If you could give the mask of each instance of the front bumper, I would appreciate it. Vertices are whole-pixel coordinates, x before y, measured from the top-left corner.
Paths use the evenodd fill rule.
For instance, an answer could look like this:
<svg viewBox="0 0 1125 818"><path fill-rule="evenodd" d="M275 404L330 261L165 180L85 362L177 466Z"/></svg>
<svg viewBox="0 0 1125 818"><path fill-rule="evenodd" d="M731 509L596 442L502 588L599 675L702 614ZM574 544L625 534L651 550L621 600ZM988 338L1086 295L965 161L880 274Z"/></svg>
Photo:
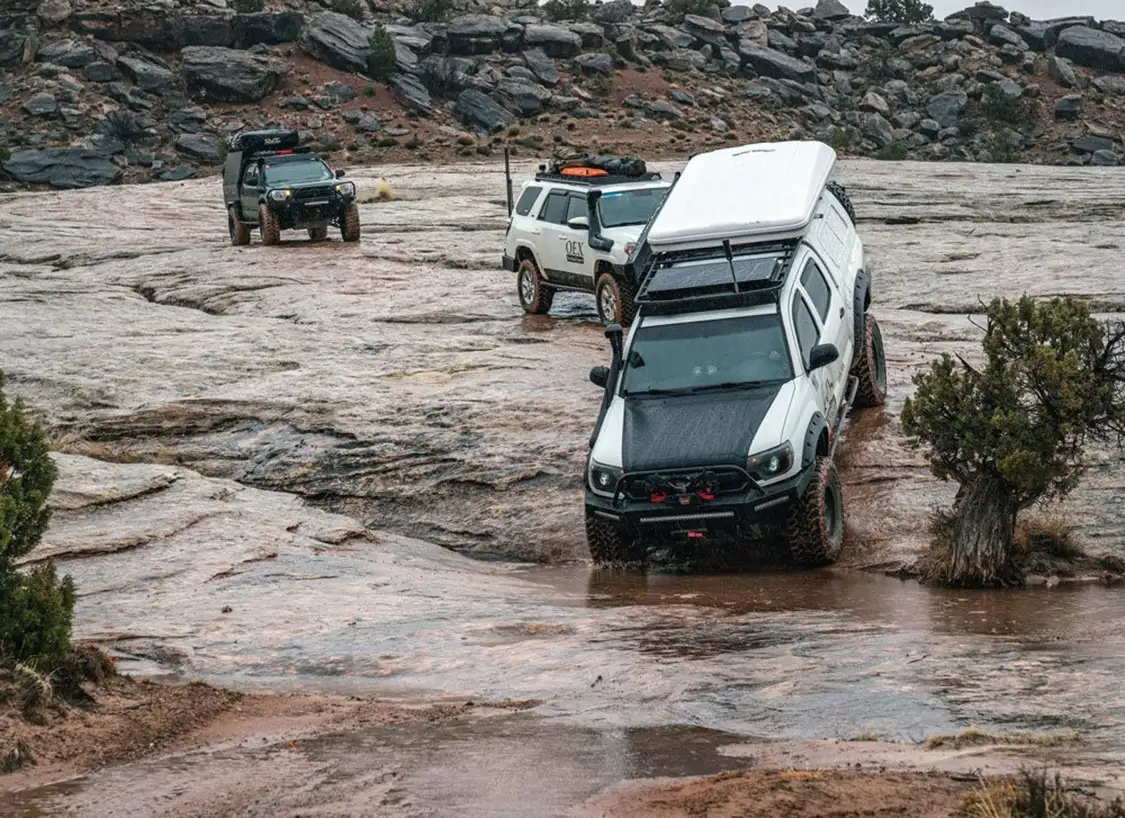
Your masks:
<svg viewBox="0 0 1125 818"><path fill-rule="evenodd" d="M276 212L284 229L297 229L322 226L338 220L352 199L341 197L330 198L305 201L301 200L291 200L283 202L270 202L268 205L272 211Z"/></svg>
<svg viewBox="0 0 1125 818"><path fill-rule="evenodd" d="M691 541L723 536L759 535L764 531L780 526L789 507L803 496L814 474L814 464L809 464L794 476L778 483L763 487L753 484L742 493L719 495L707 501L692 496L686 504L680 504L677 498L660 503L634 500L621 496L611 498L598 495L586 487L585 494L587 510L640 541Z"/></svg>

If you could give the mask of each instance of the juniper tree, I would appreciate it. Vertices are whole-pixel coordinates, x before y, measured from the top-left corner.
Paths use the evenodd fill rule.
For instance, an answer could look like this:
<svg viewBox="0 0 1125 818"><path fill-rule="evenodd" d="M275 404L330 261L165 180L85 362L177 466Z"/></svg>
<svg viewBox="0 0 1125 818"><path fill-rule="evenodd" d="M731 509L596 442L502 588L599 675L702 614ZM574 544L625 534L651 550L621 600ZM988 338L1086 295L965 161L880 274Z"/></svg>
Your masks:
<svg viewBox="0 0 1125 818"><path fill-rule="evenodd" d="M932 6L919 0L869 0L865 15L870 19L880 22L898 23L906 25L920 24L932 19L933 11Z"/></svg>
<svg viewBox="0 0 1125 818"><path fill-rule="evenodd" d="M1076 487L1085 469L1084 450L1089 442L1120 442L1125 431L1125 324L1104 324L1092 316L1086 304L1070 297L1038 303L1026 295L1017 302L998 299L989 304L983 342L984 366L976 367L946 354L914 379L916 395L907 400L901 417L910 444L926 448L934 475L958 483L958 491L945 525L935 529L935 542L928 569L929 579L955 585L993 585L1019 581L1012 566L1012 545L1017 514L1040 501L1064 496Z"/></svg>

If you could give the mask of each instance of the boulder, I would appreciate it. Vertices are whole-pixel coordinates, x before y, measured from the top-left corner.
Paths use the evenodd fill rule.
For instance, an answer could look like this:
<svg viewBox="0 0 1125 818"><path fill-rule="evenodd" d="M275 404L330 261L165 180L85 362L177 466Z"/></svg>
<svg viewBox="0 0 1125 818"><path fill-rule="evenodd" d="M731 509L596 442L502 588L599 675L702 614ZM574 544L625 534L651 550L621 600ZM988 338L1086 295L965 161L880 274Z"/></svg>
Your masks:
<svg viewBox="0 0 1125 818"><path fill-rule="evenodd" d="M346 15L329 11L325 11L312 16L308 21L300 37L300 47L311 57L338 70L361 73L366 71L370 49L369 41L370 33L367 28Z"/></svg>
<svg viewBox="0 0 1125 818"><path fill-rule="evenodd" d="M552 60L540 49L528 49L523 55L526 65L542 84L553 88L559 81L559 74Z"/></svg>
<svg viewBox="0 0 1125 818"><path fill-rule="evenodd" d="M118 57L117 68L134 82L140 88L145 91L157 93L165 92L176 88L179 84L179 80L175 73L167 68L143 58L135 56Z"/></svg>
<svg viewBox="0 0 1125 818"><path fill-rule="evenodd" d="M27 42L27 36L21 31L0 28L0 66L15 63L22 61Z"/></svg>
<svg viewBox="0 0 1125 818"><path fill-rule="evenodd" d="M42 0L38 7L37 14L40 20L49 25L57 25L67 20L73 12L73 8L71 4L70 0Z"/></svg>
<svg viewBox="0 0 1125 818"><path fill-rule="evenodd" d="M1066 88L1075 88L1078 84L1078 77L1070 61L1064 58L1056 56L1053 56L1048 59L1047 66L1048 75L1060 85Z"/></svg>
<svg viewBox="0 0 1125 818"><path fill-rule="evenodd" d="M1098 91L1108 94L1125 94L1125 78L1116 76L1103 76L1092 79L1092 84Z"/></svg>
<svg viewBox="0 0 1125 818"><path fill-rule="evenodd" d="M951 90L936 95L931 98L927 106L927 112L931 118L939 123L943 129L958 126L961 115L965 110L968 104L968 96L966 92L961 90Z"/></svg>
<svg viewBox="0 0 1125 818"><path fill-rule="evenodd" d="M752 67L760 76L801 81L809 81L815 76L815 69L813 65L770 48L760 46L743 40L740 44L739 51L743 64Z"/></svg>
<svg viewBox="0 0 1125 818"><path fill-rule="evenodd" d="M1071 60L1077 64L1090 68L1113 71L1125 71L1125 40L1111 33L1097 30L1084 26L1074 26L1065 29L1059 36L1056 46L1057 55Z"/></svg>
<svg viewBox="0 0 1125 818"><path fill-rule="evenodd" d="M682 29L698 41L707 44L718 46L728 45L726 26L722 23L699 15L689 14L684 17Z"/></svg>
<svg viewBox="0 0 1125 818"><path fill-rule="evenodd" d="M110 63L101 61L97 61L89 64L83 69L86 76L90 81L100 83L111 82L120 78L120 73L114 65Z"/></svg>
<svg viewBox="0 0 1125 818"><path fill-rule="evenodd" d="M814 16L819 19L834 21L846 19L851 16L850 10L839 0L819 0L814 11Z"/></svg>
<svg viewBox="0 0 1125 818"><path fill-rule="evenodd" d="M530 48L541 48L545 54L551 57L562 58L569 58L581 51L582 45L581 37L576 33L557 26L543 25L528 25L524 32L524 44Z"/></svg>
<svg viewBox="0 0 1125 818"><path fill-rule="evenodd" d="M207 133L187 133L176 136L173 142L178 150L196 159L208 162L217 162L221 157L222 143L217 136Z"/></svg>
<svg viewBox="0 0 1125 818"><path fill-rule="evenodd" d="M22 108L28 115L42 118L54 116L58 111L58 104L56 98L47 92L42 92L31 97L23 104Z"/></svg>
<svg viewBox="0 0 1125 818"><path fill-rule="evenodd" d="M1102 151L1113 151L1117 144L1114 140L1109 138L1090 134L1070 140L1070 147L1077 153L1093 154Z"/></svg>
<svg viewBox="0 0 1125 818"><path fill-rule="evenodd" d="M488 133L495 133L514 124L516 120L512 114L481 91L474 89L467 89L459 94L456 100L454 110L459 119L468 127Z"/></svg>
<svg viewBox="0 0 1125 818"><path fill-rule="evenodd" d="M1044 39L1045 47L1049 48L1055 46L1061 33L1070 27L1083 26L1090 28L1097 28L1097 23L1094 17L1074 17L1058 18L1047 21L1043 24L1045 29Z"/></svg>
<svg viewBox="0 0 1125 818"><path fill-rule="evenodd" d="M587 49L593 49L603 47L606 41L605 29L601 26L597 24L589 22L576 22L568 25L569 30L576 34L580 37L582 48Z"/></svg>
<svg viewBox="0 0 1125 818"><path fill-rule="evenodd" d="M614 70L614 65L612 57L608 54L604 53L591 53L579 55L573 62L583 74L592 74L611 75Z"/></svg>
<svg viewBox="0 0 1125 818"><path fill-rule="evenodd" d="M61 39L42 43L37 52L37 57L39 61L76 69L82 68L98 60L98 55L92 44L84 40Z"/></svg>
<svg viewBox="0 0 1125 818"><path fill-rule="evenodd" d="M887 101L880 95L873 91L869 91L860 103L860 110L877 113L885 117L889 117L891 113L890 107Z"/></svg>
<svg viewBox="0 0 1125 818"><path fill-rule="evenodd" d="M690 34L662 24L645 26L644 31L651 34L657 38L657 42L665 49L672 50L688 48L694 45L695 40ZM765 32L763 27L763 40L761 44L765 44L764 38Z"/></svg>
<svg viewBox="0 0 1125 818"><path fill-rule="evenodd" d="M1122 156L1111 150L1103 149L1095 152L1091 158L1091 165L1113 167L1119 166L1122 162Z"/></svg>
<svg viewBox="0 0 1125 818"><path fill-rule="evenodd" d="M1082 108L1082 97L1076 94L1065 96L1057 101L1054 110L1054 115L1057 120L1071 121L1076 120L1080 117Z"/></svg>
<svg viewBox="0 0 1125 818"><path fill-rule="evenodd" d="M162 53L173 52L183 45L184 17L153 4L145 7L134 7L120 13L115 10L80 12L71 17L71 26L77 33L91 35L102 40L136 43Z"/></svg>
<svg viewBox="0 0 1125 818"><path fill-rule="evenodd" d="M180 28L179 42L182 47L191 46L212 46L231 47L235 45L237 36L235 21L233 17L223 16L204 15L183 17Z"/></svg>
<svg viewBox="0 0 1125 818"><path fill-rule="evenodd" d="M450 51L455 54L466 55L484 54L493 52L500 48L501 40L510 26L500 18L482 14L470 14L456 17L448 24L446 35Z"/></svg>
<svg viewBox="0 0 1125 818"><path fill-rule="evenodd" d="M236 15L234 19L235 46L245 49L259 44L272 45L293 42L299 40L305 20L302 14L295 12L264 12L260 13Z"/></svg>
<svg viewBox="0 0 1125 818"><path fill-rule="evenodd" d="M534 83L516 79L503 79L497 86L497 95L506 102L523 117L541 112L550 103L551 93L541 86Z"/></svg>
<svg viewBox="0 0 1125 818"><path fill-rule="evenodd" d="M989 41L998 46L1011 45L1016 47L1023 51L1028 49L1028 44L1019 34L1008 27L1004 25L997 24L993 26L989 32Z"/></svg>
<svg viewBox="0 0 1125 818"><path fill-rule="evenodd" d="M188 166L179 166L179 167L167 169L159 173L157 178L161 181L170 182L174 182L183 181L192 178L196 175L196 170Z"/></svg>
<svg viewBox="0 0 1125 818"><path fill-rule="evenodd" d="M889 145L894 141L894 128L886 118L877 113L864 113L861 119L861 129L865 137L871 139L880 149Z"/></svg>
<svg viewBox="0 0 1125 818"><path fill-rule="evenodd" d="M182 50L184 76L187 89L193 97L210 101L239 102L256 102L271 93L278 85L287 68L286 64L278 59L220 47L194 46Z"/></svg>
<svg viewBox="0 0 1125 818"><path fill-rule="evenodd" d="M625 22L631 18L637 9L630 0L610 0L610 2L594 7L591 11L591 16L596 22L610 24L619 24Z"/></svg>
<svg viewBox="0 0 1125 818"><path fill-rule="evenodd" d="M391 79L390 85L396 99L401 105L409 111L416 114L427 115L433 111L433 103L426 87L414 75L400 74Z"/></svg>
<svg viewBox="0 0 1125 818"><path fill-rule="evenodd" d="M475 64L470 58L432 55L419 63L419 74L427 86L431 91L456 92L474 87L474 80L472 73L475 68Z"/></svg>
<svg viewBox="0 0 1125 818"><path fill-rule="evenodd" d="M121 179L123 171L102 153L82 148L53 148L42 150L24 150L14 152L7 161L0 163L0 167L14 180L26 183L47 184L57 188L69 189L111 184Z"/></svg>

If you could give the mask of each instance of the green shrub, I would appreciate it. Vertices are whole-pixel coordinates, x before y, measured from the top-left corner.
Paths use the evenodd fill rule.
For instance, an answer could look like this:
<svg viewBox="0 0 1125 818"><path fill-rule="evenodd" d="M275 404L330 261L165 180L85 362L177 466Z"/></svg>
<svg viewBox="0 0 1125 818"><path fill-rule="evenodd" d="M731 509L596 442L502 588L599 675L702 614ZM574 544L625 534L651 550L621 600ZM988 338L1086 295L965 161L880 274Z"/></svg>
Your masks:
<svg viewBox="0 0 1125 818"><path fill-rule="evenodd" d="M26 416L19 401L9 404L0 390L0 662L9 665L20 662L48 671L56 667L70 647L70 629L75 597L73 584L69 577L59 582L53 566L48 565L24 574L16 569L16 561L30 552L39 541L49 522L50 511L47 500L57 474L43 431Z"/></svg>
<svg viewBox="0 0 1125 818"><path fill-rule="evenodd" d="M933 18L933 7L919 0L869 0L865 15L870 19L880 22L900 23L910 25L923 23Z"/></svg>
<svg viewBox="0 0 1125 818"><path fill-rule="evenodd" d="M993 162L1000 163L1015 163L1019 161L1020 157L1020 146L1016 141L1009 137L1001 135L997 135L988 141L986 145L987 150L991 156Z"/></svg>
<svg viewBox="0 0 1125 818"><path fill-rule="evenodd" d="M358 22L362 22L364 18L363 7L360 0L332 0L331 8L333 11L347 16Z"/></svg>
<svg viewBox="0 0 1125 818"><path fill-rule="evenodd" d="M445 21L453 10L453 0L417 0L410 10L410 15L416 22L440 22Z"/></svg>
<svg viewBox="0 0 1125 818"><path fill-rule="evenodd" d="M233 5L235 11L244 14L257 13L263 11L265 0L234 0Z"/></svg>
<svg viewBox="0 0 1125 818"><path fill-rule="evenodd" d="M385 80L398 71L397 59L394 40L382 24L377 24L373 29L370 39L370 51L368 59L368 75L377 80Z"/></svg>
<svg viewBox="0 0 1125 818"><path fill-rule="evenodd" d="M845 129L838 127L833 127L829 137L829 144L835 151L843 151L852 147L852 140Z"/></svg>
<svg viewBox="0 0 1125 818"><path fill-rule="evenodd" d="M544 12L551 21L579 21L589 18L590 8L589 0L549 0L542 7Z"/></svg>
<svg viewBox="0 0 1125 818"><path fill-rule="evenodd" d="M0 162L8 161L11 157L11 153L9 149L0 147Z"/></svg>
<svg viewBox="0 0 1125 818"><path fill-rule="evenodd" d="M909 156L909 149L903 142L895 141L875 152L874 157L879 160L886 161L905 161Z"/></svg>
<svg viewBox="0 0 1125 818"><path fill-rule="evenodd" d="M998 85L993 84L986 87L978 107L979 115L992 122L1009 125L1022 129L1030 128L1038 119L1034 106L1030 101L1022 97L1011 97Z"/></svg>

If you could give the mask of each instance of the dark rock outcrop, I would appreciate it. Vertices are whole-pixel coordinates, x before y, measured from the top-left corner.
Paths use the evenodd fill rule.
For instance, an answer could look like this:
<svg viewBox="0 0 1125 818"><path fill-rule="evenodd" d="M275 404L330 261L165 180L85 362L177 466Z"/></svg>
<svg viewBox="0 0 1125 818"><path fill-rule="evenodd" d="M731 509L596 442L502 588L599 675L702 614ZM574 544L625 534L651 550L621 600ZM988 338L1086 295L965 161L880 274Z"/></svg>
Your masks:
<svg viewBox="0 0 1125 818"><path fill-rule="evenodd" d="M84 188L115 183L121 179L123 171L103 154L86 149L64 148L52 148L43 150L24 150L13 152L9 159L0 164L0 168L12 178L20 182L43 184L62 189Z"/></svg>
<svg viewBox="0 0 1125 818"><path fill-rule="evenodd" d="M469 88L458 95L455 105L455 112L464 124L470 128L488 133L495 133L515 123L515 117L502 106L481 91Z"/></svg>
<svg viewBox="0 0 1125 818"><path fill-rule="evenodd" d="M370 33L367 28L349 17L335 12L327 11L318 14L309 19L301 35L300 44L303 50L312 57L328 65L343 71L366 73L370 51Z"/></svg>
<svg viewBox="0 0 1125 818"><path fill-rule="evenodd" d="M1056 46L1057 55L1071 60L1077 64L1085 67L1111 71L1125 71L1125 40L1111 33L1090 28L1086 26L1074 26L1065 29L1059 36Z"/></svg>
<svg viewBox="0 0 1125 818"><path fill-rule="evenodd" d="M184 77L188 91L194 98L231 102L256 102L272 92L278 85L287 67L283 61L242 51L218 47L196 46L185 48L182 53Z"/></svg>

